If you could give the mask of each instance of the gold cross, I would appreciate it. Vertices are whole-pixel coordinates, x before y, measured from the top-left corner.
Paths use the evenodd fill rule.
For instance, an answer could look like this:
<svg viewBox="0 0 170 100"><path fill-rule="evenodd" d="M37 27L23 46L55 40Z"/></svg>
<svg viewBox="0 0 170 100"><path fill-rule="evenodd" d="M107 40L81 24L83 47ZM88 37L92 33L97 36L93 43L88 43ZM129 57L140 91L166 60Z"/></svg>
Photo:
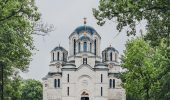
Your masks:
<svg viewBox="0 0 170 100"><path fill-rule="evenodd" d="M87 18L84 17L83 20L84 18L84 24L88 23L86 22Z"/></svg>

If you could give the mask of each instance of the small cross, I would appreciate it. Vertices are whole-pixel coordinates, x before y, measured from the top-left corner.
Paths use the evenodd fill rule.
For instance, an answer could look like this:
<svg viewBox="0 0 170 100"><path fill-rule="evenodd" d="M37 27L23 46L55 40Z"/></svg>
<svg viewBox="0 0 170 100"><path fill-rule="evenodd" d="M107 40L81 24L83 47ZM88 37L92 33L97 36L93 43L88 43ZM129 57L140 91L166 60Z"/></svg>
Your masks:
<svg viewBox="0 0 170 100"><path fill-rule="evenodd" d="M84 20L84 24L88 23L86 22L87 18L83 18Z"/></svg>

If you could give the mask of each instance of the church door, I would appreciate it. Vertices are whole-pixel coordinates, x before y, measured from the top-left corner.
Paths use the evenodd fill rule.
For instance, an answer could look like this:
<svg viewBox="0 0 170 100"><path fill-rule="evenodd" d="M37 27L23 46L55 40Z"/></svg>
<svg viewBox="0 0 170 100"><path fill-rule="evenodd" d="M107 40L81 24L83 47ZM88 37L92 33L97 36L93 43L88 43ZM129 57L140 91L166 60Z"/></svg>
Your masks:
<svg viewBox="0 0 170 100"><path fill-rule="evenodd" d="M89 100L89 97L81 97L81 100Z"/></svg>
<svg viewBox="0 0 170 100"><path fill-rule="evenodd" d="M81 100L89 100L89 94L84 91L81 95Z"/></svg>

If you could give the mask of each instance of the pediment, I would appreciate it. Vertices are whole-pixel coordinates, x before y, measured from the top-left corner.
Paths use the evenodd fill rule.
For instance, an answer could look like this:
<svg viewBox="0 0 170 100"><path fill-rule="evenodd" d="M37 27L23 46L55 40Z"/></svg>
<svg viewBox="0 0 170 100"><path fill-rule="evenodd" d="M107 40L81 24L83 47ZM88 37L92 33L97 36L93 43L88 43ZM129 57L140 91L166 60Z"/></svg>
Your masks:
<svg viewBox="0 0 170 100"><path fill-rule="evenodd" d="M93 71L94 70L90 65L86 64L83 64L79 66L77 70L80 70L84 68L87 68Z"/></svg>

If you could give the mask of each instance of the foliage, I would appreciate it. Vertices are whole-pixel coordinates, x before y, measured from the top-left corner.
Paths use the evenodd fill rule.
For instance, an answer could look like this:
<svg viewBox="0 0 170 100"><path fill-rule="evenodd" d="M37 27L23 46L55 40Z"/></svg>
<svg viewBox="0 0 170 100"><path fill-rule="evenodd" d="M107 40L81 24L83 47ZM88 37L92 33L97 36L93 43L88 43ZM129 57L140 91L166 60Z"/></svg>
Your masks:
<svg viewBox="0 0 170 100"><path fill-rule="evenodd" d="M165 42L169 45L170 41L169 39L170 37L170 0L100 0L100 4L98 8L99 9L93 9L94 15L97 20L99 25L103 25L107 20L113 20L114 17L118 23L117 26L117 30L122 31L123 28L127 26L129 27L129 30L127 31L127 35L135 35L136 33L136 25L143 20L147 20L147 24L146 28L151 32L148 32L147 39L152 41L152 43L154 46L159 44L161 40L161 38L167 38Z"/></svg>
<svg viewBox="0 0 170 100"><path fill-rule="evenodd" d="M8 76L8 74L10 75L14 67L21 70L25 70L27 68L26 65L28 65L30 60L31 53L30 49L31 50L34 48L32 39L31 34L33 26L33 22L34 23L39 20L40 16L41 15L37 12L37 8L34 4L33 0L2 0L0 6L0 48L1 46L0 53L0 61L3 62L5 67L4 68L8 70L8 72L5 70L7 75L3 75L6 76Z"/></svg>
<svg viewBox="0 0 170 100"><path fill-rule="evenodd" d="M123 84L127 92L128 90L129 94L137 94L140 96L141 100L145 100L145 99L145 98L149 98L147 100L150 98L150 92L152 88L153 85L157 82L156 80L157 72L160 71L156 68L154 66L152 62L152 58L151 57L155 54L153 54L154 52L153 51L147 43L141 39L137 39L135 40L129 41L126 46L125 56L123 58L123 62L122 66L128 70L127 72L123 74L124 79L124 83Z"/></svg>
<svg viewBox="0 0 170 100"><path fill-rule="evenodd" d="M4 85L4 90L9 92L4 94L5 98L7 97L9 98L5 100L10 100L11 97L10 92L15 91L15 87L13 87L9 84L12 84L14 79L11 77L17 69L21 70L22 71L26 70L31 59L32 52L30 51L34 49L32 35L31 37L31 33L33 30L33 24L37 22L40 18L40 15L38 11L37 12L37 8L34 3L34 0L0 0L0 47L0 62L3 67L4 76L3 78L6 85ZM2 69L1 72L2 74Z"/></svg>
<svg viewBox="0 0 170 100"><path fill-rule="evenodd" d="M40 82L36 80L28 79L29 80L24 80L18 75L15 76L14 74L13 78L15 79L11 80L6 80L5 88L6 88L4 92L5 96L6 95L4 99L5 100L42 100L42 96L43 98L42 94L43 90L42 92L42 86L41 82Z"/></svg>
<svg viewBox="0 0 170 100"><path fill-rule="evenodd" d="M138 100L142 97L143 99L148 98L158 100L169 100L170 98L169 80L170 64L170 0L100 0L100 3L98 9L93 9L94 15L97 20L99 25L104 25L106 21L110 20L112 21L116 20L117 24L117 30L122 31L126 27L130 28L127 31L127 35L136 35L136 26L143 20L147 21L146 26L147 33L142 39L129 41L126 46L125 56L123 59L123 66L128 69L127 75L123 77L124 82L124 86L127 92L127 97L131 100ZM137 76L141 76L138 79ZM148 79L152 81L148 81ZM137 91L135 92L132 91Z"/></svg>
<svg viewBox="0 0 170 100"><path fill-rule="evenodd" d="M169 78L170 76L170 57L169 53L170 53L167 48L167 46L163 43L161 43L161 46L159 46L160 51L159 52L160 56L155 57L156 61L155 66L159 66L161 69L159 73L158 74L158 78L157 78L160 82L160 92L156 94L157 96L157 100L169 100L170 98L170 88L169 90L170 84Z"/></svg>
<svg viewBox="0 0 170 100"><path fill-rule="evenodd" d="M16 71L26 71L31 60L32 52L30 51L35 50L34 44L33 46L33 39L32 34L40 35L45 36L48 32L52 31L52 26L48 27L48 25L46 25L39 21L40 19L40 14L35 4L35 0L0 0L0 70L0 83L2 86L2 73L2 69L3 67L4 91L5 100L18 100L20 94L19 90L20 90L21 83L22 83L19 77L17 77L14 75ZM0 95L2 95L1 91Z"/></svg>
<svg viewBox="0 0 170 100"><path fill-rule="evenodd" d="M5 82L5 86L4 84L5 89L4 93L5 97L4 100L20 100L20 98L22 93L21 89L22 91L22 86L23 82L21 77L17 75L17 73L14 74L16 75L11 76L13 77L12 81L11 79L6 79Z"/></svg>
<svg viewBox="0 0 170 100"><path fill-rule="evenodd" d="M163 78L169 74L165 74L166 66L169 64L168 58L164 55L164 46L156 47L155 48L151 47L149 43L142 38L138 38L136 39L131 39L133 40L127 42L126 46L126 50L124 52L125 55L123 56L122 63L122 67L127 69L127 72L123 73L122 76L123 85L126 90L127 94L127 97L131 99L128 100L166 100L170 99L169 94L170 93L169 89L165 89L169 86L168 82L170 81L165 80L168 78ZM163 98L167 97L166 98L166 99Z"/></svg>
<svg viewBox="0 0 170 100"><path fill-rule="evenodd" d="M35 80L29 79L30 80L25 80L24 83L22 90L21 100L42 100L43 96L42 95L43 90L42 92L42 86L41 82Z"/></svg>

